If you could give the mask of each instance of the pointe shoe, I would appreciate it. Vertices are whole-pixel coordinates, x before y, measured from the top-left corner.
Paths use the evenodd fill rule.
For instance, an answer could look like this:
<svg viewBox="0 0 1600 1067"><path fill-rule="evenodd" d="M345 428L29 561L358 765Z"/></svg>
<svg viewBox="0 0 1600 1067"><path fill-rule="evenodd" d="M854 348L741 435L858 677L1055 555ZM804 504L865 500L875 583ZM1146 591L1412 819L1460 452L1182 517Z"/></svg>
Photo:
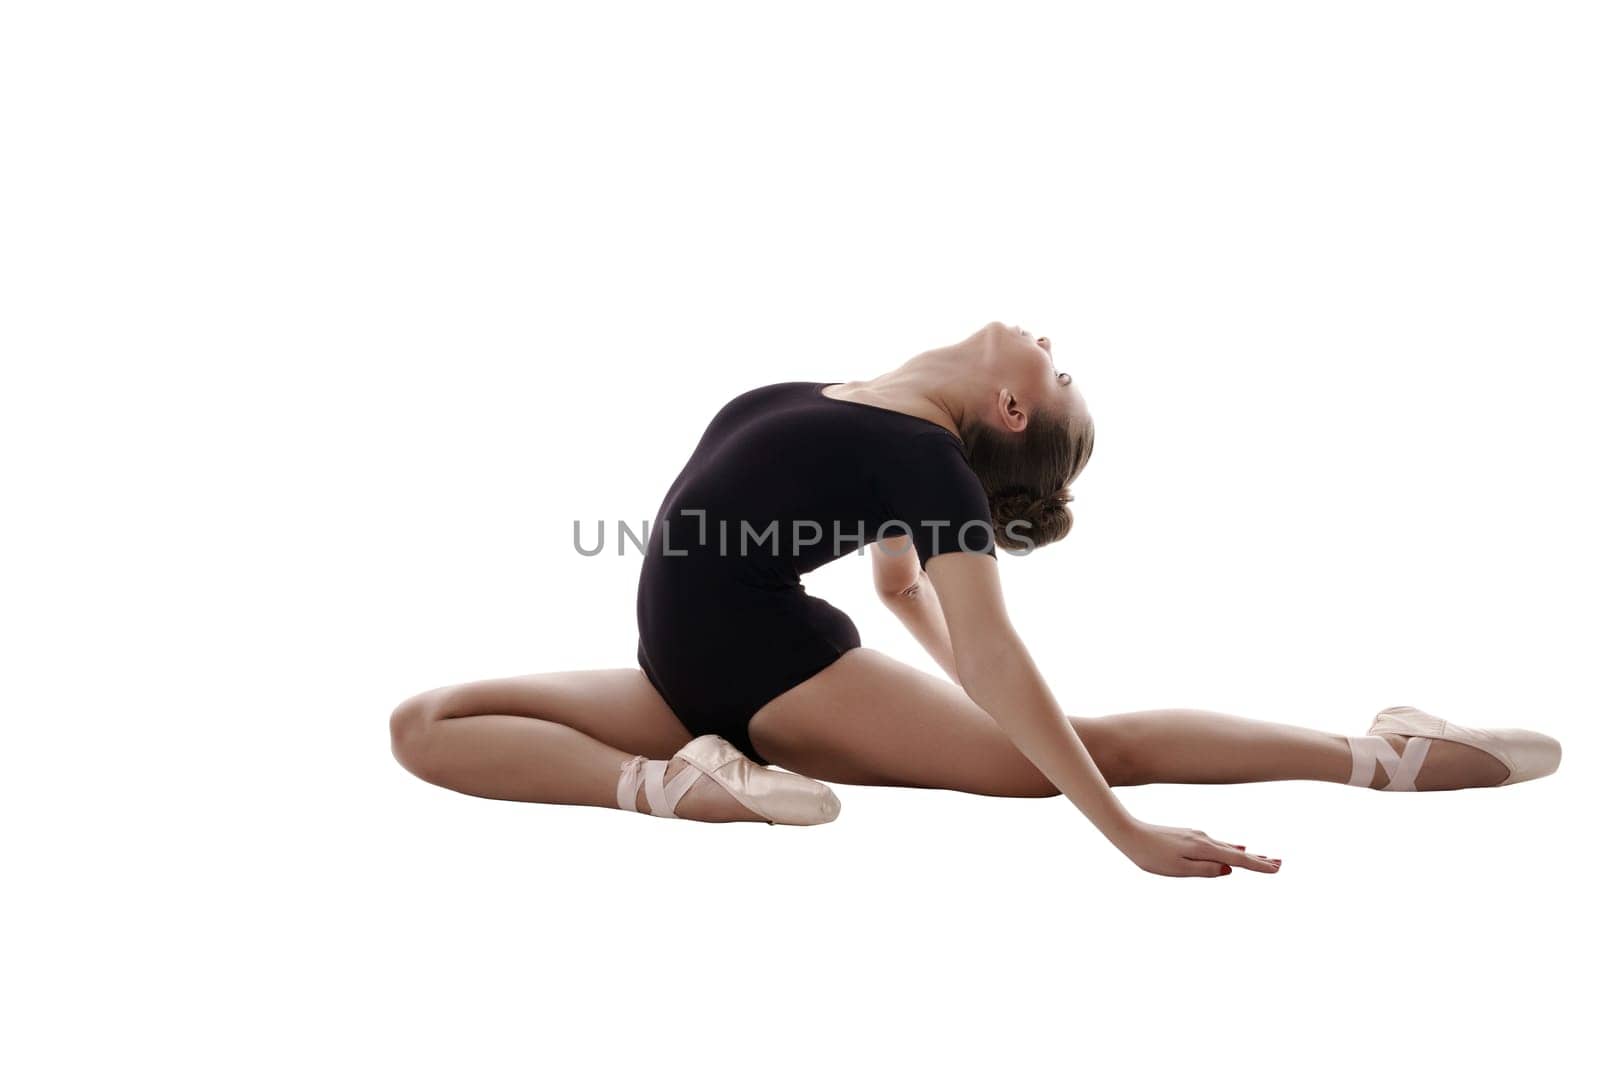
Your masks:
<svg viewBox="0 0 1600 1067"><path fill-rule="evenodd" d="M1385 751L1355 752L1351 785L1364 773L1366 780L1359 784L1370 785L1374 764L1382 762L1391 780L1385 788L1393 790L1414 790L1416 776L1431 740L1436 739L1464 744L1483 751L1506 766L1510 774L1497 785L1504 786L1549 775L1558 768L1561 757L1561 746L1554 738L1530 730L1507 728L1489 730L1461 727L1408 705L1384 709L1375 718L1367 733L1378 738ZM1386 735L1407 738L1405 752L1398 756L1381 738Z"/></svg>
<svg viewBox="0 0 1600 1067"><path fill-rule="evenodd" d="M834 821L840 810L840 801L827 785L797 774L772 770L751 761L729 742L717 735L701 735L684 746L673 756L688 764L668 783L663 779L670 760L649 760L639 755L623 765L618 784L618 806L624 810L636 810L635 799L642 780L649 814L677 819L676 806L696 781L705 776L713 780L748 810L770 824L815 825Z"/></svg>

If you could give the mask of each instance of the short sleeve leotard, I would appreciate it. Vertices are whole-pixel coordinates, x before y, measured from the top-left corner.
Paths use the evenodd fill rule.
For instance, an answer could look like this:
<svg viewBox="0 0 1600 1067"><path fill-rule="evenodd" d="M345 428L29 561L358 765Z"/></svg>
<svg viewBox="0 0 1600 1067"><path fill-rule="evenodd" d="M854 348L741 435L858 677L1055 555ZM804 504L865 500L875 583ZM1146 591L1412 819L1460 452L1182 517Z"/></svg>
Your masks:
<svg viewBox="0 0 1600 1067"><path fill-rule="evenodd" d="M763 706L861 644L857 629L845 613L805 591L800 576L882 538L908 535L921 562L948 551L995 553L990 511L984 489L965 458L959 437L935 423L913 415L823 395L826 383L794 382L760 387L734 398L715 415L651 523L638 589L639 666L691 734L717 733L763 764L749 737L748 723Z"/></svg>

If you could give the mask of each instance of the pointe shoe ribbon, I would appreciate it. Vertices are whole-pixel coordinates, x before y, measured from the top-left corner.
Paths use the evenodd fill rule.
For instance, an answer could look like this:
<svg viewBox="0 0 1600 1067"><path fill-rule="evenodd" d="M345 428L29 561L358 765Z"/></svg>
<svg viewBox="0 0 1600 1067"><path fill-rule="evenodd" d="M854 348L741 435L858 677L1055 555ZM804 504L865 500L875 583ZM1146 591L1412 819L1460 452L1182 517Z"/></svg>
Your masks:
<svg viewBox="0 0 1600 1067"><path fill-rule="evenodd" d="M1428 739L1457 742L1483 751L1508 767L1509 775L1499 785L1503 786L1549 775L1558 768L1561 757L1561 746L1553 737L1532 731L1514 728L1484 729L1462 727L1409 706L1396 706L1379 711L1367 733L1382 742L1389 759L1397 761L1402 775L1413 744L1426 745ZM1382 739L1383 735L1408 737L1405 756L1397 756ZM1383 762L1384 754L1371 749L1372 755L1367 758L1370 784L1370 759ZM1410 784L1397 787L1414 789L1415 770L1411 771ZM1385 768L1393 779L1397 771L1384 762ZM1355 769L1359 769L1364 757L1357 753Z"/></svg>
<svg viewBox="0 0 1600 1067"><path fill-rule="evenodd" d="M1429 739L1421 737L1407 738L1403 753L1396 753L1387 740L1380 735L1348 738L1352 759L1352 772L1348 785L1369 789L1375 777L1376 766L1382 765L1389 781L1381 788L1386 791L1416 791L1416 777L1422 766L1431 743Z"/></svg>
<svg viewBox="0 0 1600 1067"><path fill-rule="evenodd" d="M676 807L688 790L701 775L691 768L684 768L668 785L664 778L668 760L648 760L643 754L632 758L622 765L617 788L618 808L637 812L636 799L641 780L645 786L647 813L666 818L677 818Z"/></svg>
<svg viewBox="0 0 1600 1067"><path fill-rule="evenodd" d="M841 810L839 800L828 786L801 775L769 769L751 761L728 741L717 735L701 735L684 746L673 756L687 764L669 783L664 774L671 760L650 760L638 755L623 764L618 782L618 808L636 812L636 796L642 781L649 814L677 819L676 808L681 799L701 777L709 777L730 794L736 801L769 824L816 825L833 821Z"/></svg>

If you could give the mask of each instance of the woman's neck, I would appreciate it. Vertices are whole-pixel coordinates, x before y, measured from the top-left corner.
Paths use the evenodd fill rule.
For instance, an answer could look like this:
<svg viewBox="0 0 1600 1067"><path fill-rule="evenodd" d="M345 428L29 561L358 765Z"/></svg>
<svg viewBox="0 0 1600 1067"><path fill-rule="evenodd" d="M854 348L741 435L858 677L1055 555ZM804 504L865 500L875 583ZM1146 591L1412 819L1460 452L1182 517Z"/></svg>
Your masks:
<svg viewBox="0 0 1600 1067"><path fill-rule="evenodd" d="M939 424L959 435L967 412L975 399L972 393L974 370L986 356L980 337L975 336L962 342L921 352L896 368L869 380L842 383L829 395L873 404L920 417Z"/></svg>

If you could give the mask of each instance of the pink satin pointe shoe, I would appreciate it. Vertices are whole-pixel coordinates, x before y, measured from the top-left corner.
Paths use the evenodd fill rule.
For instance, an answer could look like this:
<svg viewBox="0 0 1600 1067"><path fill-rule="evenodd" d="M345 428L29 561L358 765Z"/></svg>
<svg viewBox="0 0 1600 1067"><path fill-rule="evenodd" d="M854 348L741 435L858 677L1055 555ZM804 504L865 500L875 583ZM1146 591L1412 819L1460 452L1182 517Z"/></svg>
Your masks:
<svg viewBox="0 0 1600 1067"><path fill-rule="evenodd" d="M1376 716L1365 738L1350 738L1353 758L1351 785L1370 787L1377 764L1383 766L1389 778L1385 791L1414 791L1416 778L1433 739L1464 744L1483 751L1505 765L1510 773L1499 787L1550 775L1558 768L1561 757L1561 744L1548 735L1517 728L1485 729L1461 727L1413 707L1399 706L1385 709ZM1407 738L1404 751L1397 754L1386 739L1387 735Z"/></svg>
<svg viewBox="0 0 1600 1067"><path fill-rule="evenodd" d="M797 774L773 770L752 761L722 737L708 734L694 738L673 756L687 763L669 783L664 776L670 760L650 760L638 755L623 765L618 784L618 807L636 812L635 799L642 780L649 814L677 819L676 808L682 798L701 777L711 778L743 806L769 824L816 825L833 821L840 812L840 802L829 786Z"/></svg>

